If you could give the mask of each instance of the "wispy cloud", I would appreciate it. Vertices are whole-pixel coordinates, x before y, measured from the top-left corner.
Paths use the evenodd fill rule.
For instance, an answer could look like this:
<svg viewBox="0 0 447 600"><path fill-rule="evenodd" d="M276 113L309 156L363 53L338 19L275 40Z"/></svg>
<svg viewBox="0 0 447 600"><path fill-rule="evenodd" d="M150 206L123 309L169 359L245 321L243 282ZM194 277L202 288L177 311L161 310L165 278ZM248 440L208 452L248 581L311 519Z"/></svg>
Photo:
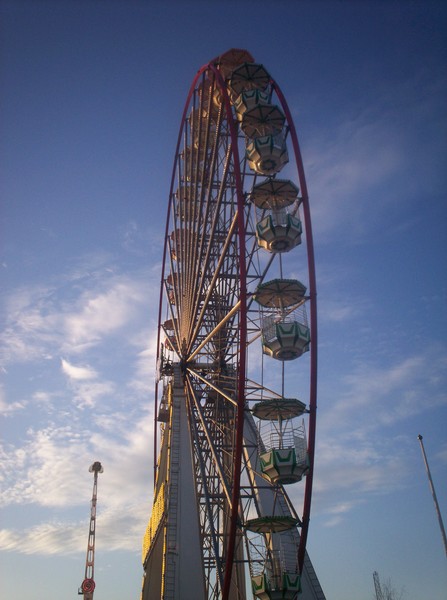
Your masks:
<svg viewBox="0 0 447 600"><path fill-rule="evenodd" d="M20 288L12 292L5 300L5 326L2 337L1 354L1 360L5 368L13 361L24 362L51 357L51 349L61 341L62 325L59 313L53 303L53 288L49 286L30 286L26 288Z"/></svg>
<svg viewBox="0 0 447 600"><path fill-rule="evenodd" d="M440 451L437 453L436 457L441 463L446 464L447 464L447 443L445 444L444 444Z"/></svg>
<svg viewBox="0 0 447 600"><path fill-rule="evenodd" d="M344 511L334 515L333 508L342 504L350 509L368 500L371 495L389 493L409 485L413 469L415 430L404 433L412 419L425 412L447 406L446 383L445 379L446 353L442 348L434 345L414 354L408 354L390 361L375 355L363 360L348 373L339 377L335 389L333 381L330 390L320 387L315 480L315 508L319 514L327 516L327 526L337 526L345 517ZM442 461L442 452L437 460Z"/></svg>
<svg viewBox="0 0 447 600"><path fill-rule="evenodd" d="M336 131L331 131L331 139L315 141L315 150L310 149L308 160L309 166L308 170L309 178L312 182L312 214L316 230L321 239L326 232L343 229L343 234L357 237L364 229L364 212L370 209L369 205L372 196L393 174L397 173L402 161L402 155L388 123L377 121L373 123L367 123L367 115L359 115L357 119L340 124Z"/></svg>
<svg viewBox="0 0 447 600"><path fill-rule="evenodd" d="M134 335L128 342L137 350L134 366L133 376L128 383L129 388L140 396L149 397L149 393L153 388L156 372L157 334L155 322L153 320L151 328L142 330Z"/></svg>
<svg viewBox="0 0 447 600"><path fill-rule="evenodd" d="M26 406L26 402L21 402L17 401L13 402L7 402L5 396L4 387L0 384L0 415L7 416L11 415L16 412L23 410Z"/></svg>
<svg viewBox="0 0 447 600"><path fill-rule="evenodd" d="M356 501L343 501L339 502L334 505L329 507L325 512L327 518L324 524L327 527L334 527L339 525L343 523L348 514L357 506L363 502L358 500Z"/></svg>
<svg viewBox="0 0 447 600"><path fill-rule="evenodd" d="M134 414L121 413L99 416L94 420L95 429L87 431L81 423L74 423L64 427L52 425L44 429L28 431L28 442L20 449L3 449L0 473L4 486L0 497L2 505L27 504L61 510L68 514L70 507L84 506L87 516L91 497L92 479L87 467L95 460L101 460L104 466L104 473L100 475L98 490L98 525L101 531L101 543L108 549L139 550L146 522L150 515L152 494L150 477L152 462L151 436L153 423L150 411L140 411ZM0 531L0 548L28 553L51 554L65 554L85 550L86 518L81 523L66 517L60 521L44 521L37 526L26 531L11 528Z"/></svg>
<svg viewBox="0 0 447 600"><path fill-rule="evenodd" d="M0 550L7 551L14 551L31 555L36 554L45 556L58 555L69 555L85 552L88 529L88 504L86 503L86 517L77 521L68 519L44 522L23 531L18 529L0 529ZM96 548L103 551L124 550L139 553L142 543L142 538L149 516L149 504L130 502L125 505L112 507L104 507L100 496L97 507L96 529L100 532L97 539Z"/></svg>
<svg viewBox="0 0 447 600"><path fill-rule="evenodd" d="M373 358L369 361L364 361L352 372L341 377L337 398L328 405L327 419L334 425L353 420L361 413L363 417L362 426L365 430L370 430L382 425L390 425L397 421L414 416L431 407L440 406L447 403L445 378L446 354L439 347L427 347L424 352L413 355L408 355L384 365L375 364Z"/></svg>
<svg viewBox="0 0 447 600"><path fill-rule="evenodd" d="M421 83L416 88L414 80L397 82L383 90L375 89L375 102L365 106L362 112L337 114L338 121L329 123L325 130L316 130L306 149L305 161L311 196L313 221L318 239L333 242L333 235L343 233L343 238L358 242L369 237L369 230L374 223L378 224L388 212L387 228L405 226L401 210L395 223L388 215L404 202L409 205L432 193L439 194L445 184L445 176L441 158L446 152L445 133L447 127L445 112L438 104L443 96L438 89L443 83L423 82L424 74L420 74ZM433 154L434 146L439 150ZM441 121L439 115L445 115Z"/></svg>
<svg viewBox="0 0 447 600"><path fill-rule="evenodd" d="M150 286L143 273L135 273L134 277L117 275L106 269L83 283L83 287L79 288L77 279L68 283L64 280L58 288L53 285L21 288L11 292L5 303L5 327L2 338L2 360L5 367L13 361L27 362L51 358L55 355L77 353L83 352L99 344L106 337L116 333L126 326L136 325L135 320L142 312L144 306L151 294Z"/></svg>
<svg viewBox="0 0 447 600"><path fill-rule="evenodd" d="M79 308L74 312L66 314L64 320L64 327L67 335L68 341L72 348L81 345L98 342L103 337L115 332L128 323L135 315L136 307L142 304L146 299L142 286L134 281L119 280L111 282L105 292L88 292L82 295L78 302Z"/></svg>
<svg viewBox="0 0 447 600"><path fill-rule="evenodd" d="M110 381L99 381L95 382L84 382L73 387L73 401L77 408L81 410L95 407L100 399L102 400L106 397L112 397L116 389L114 382Z"/></svg>
<svg viewBox="0 0 447 600"><path fill-rule="evenodd" d="M42 523L25 531L21 531L12 529L4 529L0 530L0 549L8 551L17 551L27 554L40 554L44 555L65 554L69 554L83 550L85 546L85 538L81 535L82 529L79 523L73 523L52 521L48 523Z"/></svg>
<svg viewBox="0 0 447 600"><path fill-rule="evenodd" d="M98 374L95 370L89 367L81 367L70 364L66 359L61 359L61 364L63 372L72 380L88 380L97 378Z"/></svg>
<svg viewBox="0 0 447 600"><path fill-rule="evenodd" d="M44 428L27 430L27 442L19 448L5 446L2 450L2 460L0 471L5 485L0 496L2 504L21 503L35 503L41 506L75 506L84 501L79 494L79 483L82 479L81 473L86 472L85 480L90 479L86 468L96 459L106 463L107 476L103 477L105 490L105 504L125 503L132 494L140 495L146 484L150 472L151 450L150 437L153 425L151 411L139 409L112 413L102 412L86 426L86 422L67 418L67 425L53 423Z"/></svg>
<svg viewBox="0 0 447 600"><path fill-rule="evenodd" d="M326 300L321 304L321 308L319 312L320 319L339 323L347 321L360 315L364 314L367 309L368 304L359 300L358 301L351 299L341 298L338 300L334 299Z"/></svg>
<svg viewBox="0 0 447 600"><path fill-rule="evenodd" d="M29 405L33 412L28 415L34 425L23 432L20 443L5 442L0 448L1 506L30 505L43 511L55 510L64 515L60 521L51 520L25 531L11 527L0 533L0 548L45 554L85 551L85 535L79 540L79 523L68 516L83 504L87 513L91 495L91 477L87 467L95 460L102 460L106 469L100 481L101 494L98 513L103 539L107 539L110 548L134 549L139 547L151 504L152 447L151 434L153 425L149 392L154 380L155 339L147 323L146 310L152 294L158 295L156 288L150 285L151 273L146 270L121 275L118 268L109 268L102 259L89 274L81 268L58 278L58 284L31 286L12 291L5 302L6 327L3 338L3 357L9 383L0 396L0 413L12 415ZM12 390L17 367L25 362L30 383L25 400L8 399L6 390Z"/></svg>

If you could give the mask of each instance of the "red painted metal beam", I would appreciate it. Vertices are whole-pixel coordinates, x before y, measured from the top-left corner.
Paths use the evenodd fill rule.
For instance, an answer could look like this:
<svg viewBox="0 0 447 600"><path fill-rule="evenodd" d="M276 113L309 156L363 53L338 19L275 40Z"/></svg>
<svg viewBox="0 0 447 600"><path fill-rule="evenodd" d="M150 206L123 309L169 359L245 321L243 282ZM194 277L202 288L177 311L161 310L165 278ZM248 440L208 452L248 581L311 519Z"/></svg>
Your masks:
<svg viewBox="0 0 447 600"><path fill-rule="evenodd" d="M309 301L311 310L310 321L310 332L311 336L310 357L309 423L308 430L308 451L310 467L306 480L302 520L302 525L300 541L298 552L298 563L300 572L302 572L304 560L309 526L313 480L316 433L317 391L317 358L318 354L317 319L317 297L315 263L313 240L308 192L300 148L298 138L290 110L283 94L276 82L272 82L273 87L279 99L286 117L294 151L300 184L306 236L309 282Z"/></svg>

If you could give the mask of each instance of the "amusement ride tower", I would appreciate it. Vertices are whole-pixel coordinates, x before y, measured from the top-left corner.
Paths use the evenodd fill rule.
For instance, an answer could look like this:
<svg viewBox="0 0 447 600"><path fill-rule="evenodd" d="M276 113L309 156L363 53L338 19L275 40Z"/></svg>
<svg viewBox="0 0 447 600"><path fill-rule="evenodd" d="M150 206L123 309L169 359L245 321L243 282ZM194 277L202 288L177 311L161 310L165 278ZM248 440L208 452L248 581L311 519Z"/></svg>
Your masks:
<svg viewBox="0 0 447 600"><path fill-rule="evenodd" d="M89 472L94 473L94 480L91 504L91 509L86 560L85 573L84 579L78 591L78 595L83 595L83 600L93 600L93 596L95 588L94 573L95 546L96 526L97 483L98 479L98 474L103 472L103 468L100 462L96 461L89 468Z"/></svg>
<svg viewBox="0 0 447 600"><path fill-rule="evenodd" d="M232 49L203 66L194 78L184 108L175 155L168 206L160 293L154 445L156 459L153 509L143 542L143 577L142 600L208 600L285 599L320 600L326 599L306 551L310 515L315 443L317 360L316 284L309 202L297 135L285 97L265 67L244 50Z"/></svg>

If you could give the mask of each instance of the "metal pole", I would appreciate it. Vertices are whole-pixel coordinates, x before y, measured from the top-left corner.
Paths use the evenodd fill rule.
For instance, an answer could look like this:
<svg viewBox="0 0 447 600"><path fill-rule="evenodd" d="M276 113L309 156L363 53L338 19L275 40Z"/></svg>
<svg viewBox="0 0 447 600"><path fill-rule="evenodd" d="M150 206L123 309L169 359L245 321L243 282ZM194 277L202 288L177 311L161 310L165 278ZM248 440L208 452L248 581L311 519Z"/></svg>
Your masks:
<svg viewBox="0 0 447 600"><path fill-rule="evenodd" d="M440 510L436 495L436 494L429 467L424 447L423 440L423 436L419 434L418 439L420 444L429 482L430 489L433 497L434 502L443 541L444 545L444 549L447 557L447 541L446 534Z"/></svg>

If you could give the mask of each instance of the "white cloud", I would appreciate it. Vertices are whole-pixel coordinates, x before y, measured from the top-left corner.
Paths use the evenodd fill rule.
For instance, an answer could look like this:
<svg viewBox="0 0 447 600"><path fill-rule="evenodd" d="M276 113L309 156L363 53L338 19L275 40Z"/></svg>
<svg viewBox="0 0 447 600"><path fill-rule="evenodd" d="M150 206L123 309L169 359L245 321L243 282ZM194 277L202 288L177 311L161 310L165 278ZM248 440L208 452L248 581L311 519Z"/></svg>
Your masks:
<svg viewBox="0 0 447 600"><path fill-rule="evenodd" d="M84 553L88 532L89 505L86 501L85 508L85 517L77 521L69 520L52 520L48 522L43 522L26 530L10 529L0 529L0 550L7 551L14 551L29 555L36 554L45 556ZM151 505L142 503L129 502L125 505L111 507L105 507L99 495L97 507L96 528L98 533L96 539L96 550L103 551L123 550L139 552L141 548L144 531L150 516Z"/></svg>
<svg viewBox="0 0 447 600"><path fill-rule="evenodd" d="M66 426L53 424L39 430L29 429L27 442L20 448L3 448L0 475L6 484L0 494L0 501L3 505L32 503L45 507L65 507L76 506L84 502L90 486L89 465L97 459L104 463L105 475L101 475L101 485L105 488L103 501L106 506L127 503L140 496L148 486L152 475L152 457L151 434L153 425L151 412L139 410L119 412L96 417L89 425L101 427L93 430L80 421L75 421ZM80 491L81 482L85 483L84 496Z"/></svg>
<svg viewBox="0 0 447 600"><path fill-rule="evenodd" d="M333 233L347 240L364 240L373 224L384 223L387 229L405 226L406 221L411 218L408 207L431 193L440 194L445 186L445 178L442 158L445 154L445 111L440 105L443 98L441 81L436 85L421 84L417 89L412 79L376 91L375 102L366 106L363 111L338 116L338 123L329 123L324 133L316 129L304 156L308 180L313 224L319 240L334 240L328 234ZM390 217L396 205L403 207L404 201L407 206L407 219L403 219L401 209L398 220Z"/></svg>
<svg viewBox="0 0 447 600"><path fill-rule="evenodd" d="M320 426L326 430L340 425L349 430L354 421L362 431L372 431L382 426L388 426L421 413L430 408L447 404L445 373L446 360L445 351L438 347L428 347L416 355L409 355L381 365L374 363L375 356L371 356L370 360L366 359L350 373L340 377L335 401L331 392L331 401L328 403L320 391L320 407L325 407L320 416Z"/></svg>
<svg viewBox="0 0 447 600"><path fill-rule="evenodd" d="M53 399L57 398L61 394L57 393L53 393L43 390L38 390L32 394L32 400L36 405L44 407L47 411L51 409L53 405Z"/></svg>
<svg viewBox="0 0 447 600"><path fill-rule="evenodd" d="M330 140L315 139L315 149L309 148L308 164L309 178L312 182L312 216L316 231L321 236L328 231L343 228L343 235L357 236L363 230L365 221L364 216L365 211L370 209L370 203L373 192L383 185L388 178L396 174L401 166L404 154L398 143L398 139L393 133L394 125L379 119L373 123L368 123L368 114L358 116L356 120L340 124L337 130L332 130Z"/></svg>
<svg viewBox="0 0 447 600"><path fill-rule="evenodd" d="M149 397L155 381L156 371L157 337L156 326L154 322L150 329L145 329L133 336L129 343L137 350L136 358L134 362L134 374L132 378L128 383L128 387L142 397Z"/></svg>
<svg viewBox="0 0 447 600"><path fill-rule="evenodd" d="M80 422L64 427L53 425L37 431L29 430L27 444L19 450L5 449L0 452L2 459L0 469L4 485L0 500L3 505L28 504L57 510L61 517L25 530L11 528L0 531L0 549L47 555L84 552L93 481L92 476L88 471L89 464L99 459L104 467L104 473L99 476L98 487L97 527L101 532L96 546L109 550L120 549L139 551L143 534L152 509L152 436L153 418L151 412L141 410L137 411L118 412L98 416L91 425L99 428L93 431L86 429ZM85 507L85 517L80 521L74 521L70 514L74 507Z"/></svg>
<svg viewBox="0 0 447 600"><path fill-rule="evenodd" d="M4 386L0 385L0 415L8 416L18 411L23 410L26 406L27 402L17 402L19 401L12 402L8 402L5 396L5 392L3 387Z"/></svg>
<svg viewBox="0 0 447 600"><path fill-rule="evenodd" d="M55 522L42 523L25 531L11 530L6 529L0 530L0 549L10 551L17 551L27 554L39 554L43 555L66 554L70 554L74 552L79 552L85 548L85 538L81 535L82 531L79 523Z"/></svg>
<svg viewBox="0 0 447 600"><path fill-rule="evenodd" d="M112 381L99 381L95 382L83 382L74 386L73 391L74 391L73 400L76 406L81 410L87 408L91 408L96 406L99 399L104 399L104 397L111 396L114 394L116 387Z"/></svg>
<svg viewBox="0 0 447 600"><path fill-rule="evenodd" d="M80 269L76 274L60 278L64 283L56 288L40 286L24 288L12 293L6 303L6 334L3 338L5 364L10 365L9 378L13 379L19 362L33 362L27 373L30 414L33 425L16 444L6 443L0 450L0 504L4 506L31 505L44 516L41 523L26 530L7 528L0 532L0 548L44 554L84 551L88 525L80 526L76 515L84 507L87 516L91 499L92 479L87 467L95 460L102 460L106 469L99 482L98 521L107 549L138 550L151 509L152 493L152 414L138 403L144 397L144 407L151 407L150 389L153 385L155 370L155 323L149 330L145 314L153 290L158 295L158 289L151 287L147 271L121 276L101 264L100 270L87 274ZM0 395L0 411L11 413L22 408L25 402L7 402L4 395ZM60 520L44 521L47 510L60 515ZM63 356L59 361L42 359ZM65 387L60 374L67 376Z"/></svg>
<svg viewBox="0 0 447 600"><path fill-rule="evenodd" d="M61 340L61 323L58 312L54 305L53 291L52 287L36 286L31 286L27 288L19 288L5 299L5 327L2 333L1 359L5 366L14 361L24 362L51 357L51 349Z"/></svg>
<svg viewBox="0 0 447 600"><path fill-rule="evenodd" d="M344 322L350 320L354 317L356 317L367 309L360 301L356 302L351 299L349 302L345 299L335 300L329 300L327 299L320 303L319 317L323 320L324 319L334 322Z"/></svg>
<svg viewBox="0 0 447 600"><path fill-rule="evenodd" d="M384 494L407 487L412 480L415 435L413 418L424 412L447 404L445 376L445 352L439 346L427 347L416 355L397 357L391 362L379 364L377 355L372 355L349 373L338 377L336 391L333 382L329 390L320 387L314 486L314 508L319 515L327 516L326 526L338 526L358 504L366 501L370 495ZM333 513L333 509L341 504L349 508L346 512ZM438 458L442 460L442 452Z"/></svg>
<svg viewBox="0 0 447 600"><path fill-rule="evenodd" d="M330 517L324 522L324 526L329 527L334 527L344 522L346 516L362 501L341 501L330 507L324 512Z"/></svg>
<svg viewBox="0 0 447 600"><path fill-rule="evenodd" d="M115 385L112 381L102 380L98 380L98 374L93 368L86 366L82 367L76 366L61 358L62 371L68 376L70 383L70 387L73 393L73 401L78 409L82 410L89 407L91 408L95 406L98 400L108 395L112 395L115 390Z"/></svg>
<svg viewBox="0 0 447 600"><path fill-rule="evenodd" d="M94 379L98 376L97 372L93 369L89 367L83 367L75 366L71 364L65 359L61 359L61 364L63 372L72 380L85 380Z"/></svg>
<svg viewBox="0 0 447 600"><path fill-rule="evenodd" d="M394 443L393 439L386 441L382 439L379 444L377 439L371 436L363 439L354 439L345 433L340 436L332 435L326 436L318 442L317 462L318 480L316 490L320 492L327 492L344 489L349 490L351 494L361 494L365 492L372 492L382 489L385 482L390 486L394 488L401 485L409 471L409 466L405 461L405 455L390 451Z"/></svg>
<svg viewBox="0 0 447 600"><path fill-rule="evenodd" d="M51 426L38 431L30 430L28 434L29 440L21 449L20 455L15 449L5 452L7 458L6 463L9 467L6 479L9 484L0 494L1 503L5 505L27 503L36 503L41 506L69 506L78 503L77 495L74 491L74 484L77 474L77 466L85 455L87 435L77 432L72 426L58 427Z"/></svg>
<svg viewBox="0 0 447 600"><path fill-rule="evenodd" d="M117 279L105 292L91 292L85 293L79 302L80 306L78 311L65 315L64 327L70 344L77 346L87 344L94 344L100 341L103 336L108 335L118 330L127 324L134 318L137 306L142 304L146 299L144 293L143 286L135 281Z"/></svg>
<svg viewBox="0 0 447 600"><path fill-rule="evenodd" d="M13 362L41 361L62 354L83 353L101 343L105 337L118 333L124 327L137 327L137 321L150 297L151 289L145 275L137 272L133 277L116 275L106 267L100 273L96 273L89 278L85 277L81 288L77 279L68 282L61 276L64 285L54 286L31 286L15 290L5 299L5 326L2 336L1 359L5 367Z"/></svg>

